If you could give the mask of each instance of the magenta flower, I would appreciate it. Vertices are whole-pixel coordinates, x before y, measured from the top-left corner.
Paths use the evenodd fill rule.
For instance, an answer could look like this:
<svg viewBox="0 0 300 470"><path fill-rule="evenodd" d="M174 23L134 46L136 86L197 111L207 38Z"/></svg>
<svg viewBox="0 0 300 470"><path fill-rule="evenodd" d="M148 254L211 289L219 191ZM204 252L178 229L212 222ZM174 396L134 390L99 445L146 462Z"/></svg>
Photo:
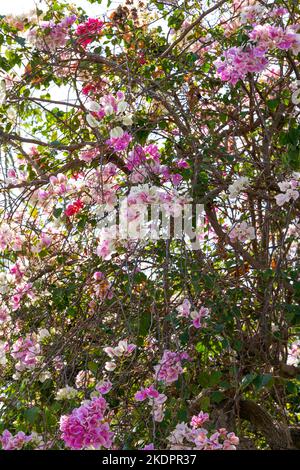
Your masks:
<svg viewBox="0 0 300 470"><path fill-rule="evenodd" d="M60 429L62 432L62 438L68 448L76 450L85 449L91 447L96 449L105 448L110 448L112 444L113 433L110 430L109 424L104 420L104 412L106 411L107 403L103 397L99 397L83 403L79 408L75 408L70 415L61 417L60 422Z"/></svg>

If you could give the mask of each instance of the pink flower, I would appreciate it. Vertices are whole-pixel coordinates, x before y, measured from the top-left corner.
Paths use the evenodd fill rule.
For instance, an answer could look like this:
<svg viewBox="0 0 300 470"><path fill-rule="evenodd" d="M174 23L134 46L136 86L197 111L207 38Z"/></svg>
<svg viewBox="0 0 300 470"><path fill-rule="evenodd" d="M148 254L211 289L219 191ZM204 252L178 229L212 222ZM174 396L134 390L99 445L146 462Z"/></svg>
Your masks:
<svg viewBox="0 0 300 470"><path fill-rule="evenodd" d="M92 447L96 449L105 448L110 448L112 444L112 440L113 434L110 430L109 424L105 420L104 414L106 410L107 404L106 400L102 397L94 397L92 400L84 402L79 408L75 408L70 415L61 417L60 422L60 430L62 433L62 438L68 448L78 450Z"/></svg>
<svg viewBox="0 0 300 470"><path fill-rule="evenodd" d="M112 387L112 383L108 380L103 380L103 381L98 383L95 388L96 388L97 391L103 395L104 394L106 394L110 391Z"/></svg>
<svg viewBox="0 0 300 470"><path fill-rule="evenodd" d="M201 326L201 319L207 317L209 313L209 309L202 306L198 312L196 311L191 312L191 317L193 320L193 324L195 328L200 328Z"/></svg>
<svg viewBox="0 0 300 470"><path fill-rule="evenodd" d="M184 299L183 303L176 308L176 309L180 315L186 318L188 318L190 314L191 305L188 299Z"/></svg>
<svg viewBox="0 0 300 470"><path fill-rule="evenodd" d="M222 81L228 81L234 86L240 79L243 80L249 72L253 73L263 71L269 63L265 55L265 51L260 49L257 47L248 47L248 49L244 49L239 47L232 47L223 53L223 56L215 61L214 64L217 70L217 73L220 77Z"/></svg>
<svg viewBox="0 0 300 470"><path fill-rule="evenodd" d="M244 242L248 240L252 240L255 239L255 228L249 225L244 221L243 222L236 224L231 230L229 234L229 237L232 242L239 240L240 242Z"/></svg>
<svg viewBox="0 0 300 470"><path fill-rule="evenodd" d="M156 399L160 396L159 392L155 389L153 385L152 385L144 389L143 387L142 389L135 394L135 400L139 401L143 401L148 398L152 398Z"/></svg>
<svg viewBox="0 0 300 470"><path fill-rule="evenodd" d="M111 147L117 152L119 152L125 150L128 146L132 139L132 137L129 133L125 132L119 137L113 137L107 140L105 143Z"/></svg>
<svg viewBox="0 0 300 470"><path fill-rule="evenodd" d="M163 356L158 365L154 366L155 374L155 378L164 382L168 385L173 382L178 380L179 375L183 373L181 362L182 359L187 359L188 356L179 353L173 352L167 350L163 352Z"/></svg>
<svg viewBox="0 0 300 470"><path fill-rule="evenodd" d="M209 420L209 414L207 413L203 413L203 411L199 411L201 412L197 415L192 416L190 424L194 429L197 428L201 427L205 422Z"/></svg>
<svg viewBox="0 0 300 470"><path fill-rule="evenodd" d="M97 19L91 18L90 17L87 21L78 25L75 34L79 37L78 42L82 47L87 48L85 47L96 39L96 38L100 33L103 28L104 24L104 22Z"/></svg>
<svg viewBox="0 0 300 470"><path fill-rule="evenodd" d="M31 441L32 437L31 435L27 436L23 433L25 432L19 431L14 437L6 428L6 431L5 429L0 437L0 441L2 445L2 449L5 450L19 450L27 443Z"/></svg>
<svg viewBox="0 0 300 470"><path fill-rule="evenodd" d="M25 369L32 369L37 365L38 361L38 357L40 353L40 346L34 338L28 335L24 338L20 337L13 345L11 355L13 358L18 360L18 363L16 364L16 368L18 371L22 371Z"/></svg>

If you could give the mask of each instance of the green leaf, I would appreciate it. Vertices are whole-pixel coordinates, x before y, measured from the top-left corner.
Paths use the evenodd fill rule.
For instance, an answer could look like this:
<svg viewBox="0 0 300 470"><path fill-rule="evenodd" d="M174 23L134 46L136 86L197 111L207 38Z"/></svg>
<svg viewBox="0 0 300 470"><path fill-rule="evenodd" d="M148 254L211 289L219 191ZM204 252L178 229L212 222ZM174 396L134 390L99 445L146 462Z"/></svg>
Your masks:
<svg viewBox="0 0 300 470"><path fill-rule="evenodd" d="M29 422L30 424L34 424L37 420L41 411L39 407L34 406L34 407L28 409L24 411L24 416L25 420Z"/></svg>
<svg viewBox="0 0 300 470"><path fill-rule="evenodd" d="M243 390L247 388L254 380L256 378L256 374L252 374L250 373L243 377L241 384L241 390Z"/></svg>
<svg viewBox="0 0 300 470"><path fill-rule="evenodd" d="M253 381L254 387L255 385L256 390L259 390L267 386L268 386L272 385L273 381L273 376L270 374L264 374L262 375L258 375Z"/></svg>

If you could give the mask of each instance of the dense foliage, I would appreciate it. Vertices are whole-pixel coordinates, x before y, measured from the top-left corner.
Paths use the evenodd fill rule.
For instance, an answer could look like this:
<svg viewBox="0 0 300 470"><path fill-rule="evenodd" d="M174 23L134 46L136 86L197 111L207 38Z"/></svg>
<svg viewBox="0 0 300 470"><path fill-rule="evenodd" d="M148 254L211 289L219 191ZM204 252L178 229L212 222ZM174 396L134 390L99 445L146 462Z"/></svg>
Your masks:
<svg viewBox="0 0 300 470"><path fill-rule="evenodd" d="M152 449L277 449L300 448L299 405L300 379L300 277L299 251L300 217L300 133L298 89L300 85L300 9L297 1L207 0L152 0L145 3L129 1L104 14L99 0L99 15L92 18L66 1L47 1L49 8L18 17L0 17L0 140L1 146L0 191L0 440L3 449ZM170 234L153 227L153 220L142 226L143 207L160 207L170 222ZM188 208L195 229L176 237L175 224ZM120 201L126 201L125 212L121 210Z"/></svg>

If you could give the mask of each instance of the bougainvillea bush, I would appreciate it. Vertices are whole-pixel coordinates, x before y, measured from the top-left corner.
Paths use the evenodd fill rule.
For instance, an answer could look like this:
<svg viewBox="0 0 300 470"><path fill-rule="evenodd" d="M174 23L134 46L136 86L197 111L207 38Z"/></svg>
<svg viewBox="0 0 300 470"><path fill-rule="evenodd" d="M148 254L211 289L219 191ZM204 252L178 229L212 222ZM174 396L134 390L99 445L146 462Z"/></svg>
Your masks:
<svg viewBox="0 0 300 470"><path fill-rule="evenodd" d="M22 16L0 16L0 133L1 153L0 188L0 441L2 449L177 449L212 450L300 448L300 344L299 337L300 309L300 196L300 9L296 1L208 0L128 1L113 8L90 0L99 6L99 15L89 17L82 8L57 0ZM150 213L154 206L160 210L156 225ZM178 221L184 221L182 235L178 236Z"/></svg>

